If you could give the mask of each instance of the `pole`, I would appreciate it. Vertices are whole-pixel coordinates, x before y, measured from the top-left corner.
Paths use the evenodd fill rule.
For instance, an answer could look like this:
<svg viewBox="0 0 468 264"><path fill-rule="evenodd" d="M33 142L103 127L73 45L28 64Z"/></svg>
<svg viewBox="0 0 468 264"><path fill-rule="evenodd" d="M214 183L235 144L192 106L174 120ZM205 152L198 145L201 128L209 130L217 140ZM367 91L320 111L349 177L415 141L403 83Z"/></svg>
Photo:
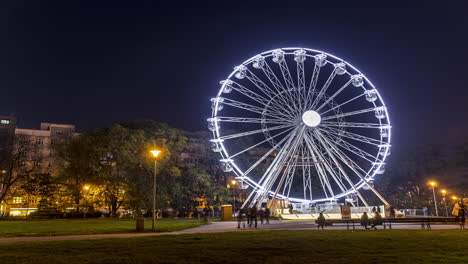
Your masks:
<svg viewBox="0 0 468 264"><path fill-rule="evenodd" d="M236 186L234 186L233 191L233 211L235 215L236 209Z"/></svg>
<svg viewBox="0 0 468 264"><path fill-rule="evenodd" d="M448 211L446 202L446 198L445 193L443 197L446 213L446 217L448 217Z"/></svg>
<svg viewBox="0 0 468 264"><path fill-rule="evenodd" d="M153 186L153 204L152 211L153 209L152 216L152 231L155 231L155 227L156 213L156 157L154 163Z"/></svg>
<svg viewBox="0 0 468 264"><path fill-rule="evenodd" d="M439 216L438 213L437 203L436 198L434 185L433 187L432 185L433 189L434 203L436 214L436 216Z"/></svg>

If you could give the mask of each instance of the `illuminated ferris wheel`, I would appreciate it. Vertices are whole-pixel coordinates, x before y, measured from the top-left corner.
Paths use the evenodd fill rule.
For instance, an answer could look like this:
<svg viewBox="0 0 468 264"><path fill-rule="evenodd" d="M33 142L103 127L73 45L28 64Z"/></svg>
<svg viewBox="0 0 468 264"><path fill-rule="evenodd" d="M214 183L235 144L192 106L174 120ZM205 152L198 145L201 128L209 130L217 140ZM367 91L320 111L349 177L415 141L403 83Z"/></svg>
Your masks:
<svg viewBox="0 0 468 264"><path fill-rule="evenodd" d="M304 48L282 48L261 53L236 66L226 79L220 82L221 86L216 96L212 100L212 116L208 120L208 127L213 133L211 144L213 151L220 153L224 171L235 173L237 179L245 188L252 187L252 192L244 205L259 206L269 198L311 203L332 202L344 199L353 203L359 198L365 206L369 205L362 194L363 190L371 191L381 199L384 204L388 204L373 186L372 182L376 176L384 172L386 158L390 153L391 126L388 112L383 100L376 88L360 71L346 61L325 52Z"/></svg>

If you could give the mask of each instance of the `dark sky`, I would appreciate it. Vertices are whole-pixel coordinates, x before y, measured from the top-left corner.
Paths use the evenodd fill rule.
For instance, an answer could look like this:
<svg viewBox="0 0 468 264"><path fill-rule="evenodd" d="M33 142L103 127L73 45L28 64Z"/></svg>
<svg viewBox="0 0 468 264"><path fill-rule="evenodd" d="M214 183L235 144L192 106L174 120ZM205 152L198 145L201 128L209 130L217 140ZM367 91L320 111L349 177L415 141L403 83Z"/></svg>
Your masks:
<svg viewBox="0 0 468 264"><path fill-rule="evenodd" d="M271 2L263 6L231 3L227 6L199 5L205 1L193 1L197 6L189 6L174 0L175 6L161 6L155 1L147 5L130 1L61 1L55 4L44 1L12 1L8 4L3 1L0 10L0 87L2 91L0 113L19 115L22 127L38 127L39 122L44 121L76 124L79 130L107 126L115 122L142 118L163 121L178 128L189 130L206 130L206 119L210 113L209 99L216 94L219 87L218 82L226 77L237 64L250 57L265 50L289 46L301 46L330 52L352 63L372 80L381 93L390 111L394 129L394 145L434 142L438 143L457 142L468 133L468 18L466 1L442 1L443 5L436 6L424 1L412 6L382 7L367 5L340 5L322 7L299 4L289 7Z"/></svg>

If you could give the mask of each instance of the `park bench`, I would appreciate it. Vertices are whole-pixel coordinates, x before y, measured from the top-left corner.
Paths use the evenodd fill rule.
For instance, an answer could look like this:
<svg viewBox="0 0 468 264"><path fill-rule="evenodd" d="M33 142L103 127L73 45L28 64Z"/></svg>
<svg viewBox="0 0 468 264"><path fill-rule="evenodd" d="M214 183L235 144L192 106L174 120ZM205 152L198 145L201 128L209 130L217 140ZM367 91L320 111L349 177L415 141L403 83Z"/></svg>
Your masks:
<svg viewBox="0 0 468 264"><path fill-rule="evenodd" d="M385 229L392 229L392 224L398 223L398 224L402 223L413 224L420 224L422 229L431 229L431 224L460 224L460 229L463 226L457 221L455 217L412 217L410 218L382 218L382 224ZM355 230L356 225L360 226L360 219L325 219L325 226L330 226L334 224L346 224L347 230L348 230L352 227L353 230ZM372 219L370 218L368 223L372 223ZM317 223L317 220L314 222Z"/></svg>

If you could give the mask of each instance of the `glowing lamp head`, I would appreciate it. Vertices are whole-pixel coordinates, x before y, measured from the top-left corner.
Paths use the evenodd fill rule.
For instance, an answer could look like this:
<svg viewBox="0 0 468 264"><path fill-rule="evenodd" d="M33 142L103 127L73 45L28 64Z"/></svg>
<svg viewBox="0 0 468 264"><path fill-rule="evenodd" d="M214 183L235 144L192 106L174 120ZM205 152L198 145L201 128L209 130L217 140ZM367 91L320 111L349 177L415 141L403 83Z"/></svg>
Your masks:
<svg viewBox="0 0 468 264"><path fill-rule="evenodd" d="M453 200L457 200L459 198L457 196L453 196L451 197Z"/></svg>
<svg viewBox="0 0 468 264"><path fill-rule="evenodd" d="M90 186L89 185L85 185L83 188L86 190L89 190Z"/></svg>
<svg viewBox="0 0 468 264"><path fill-rule="evenodd" d="M154 158L157 158L158 156L161 152L162 151L156 150L152 150L150 151Z"/></svg>
<svg viewBox="0 0 468 264"><path fill-rule="evenodd" d="M236 185L237 183L237 181L235 180L233 180L231 181L232 185Z"/></svg>
<svg viewBox="0 0 468 264"><path fill-rule="evenodd" d="M321 118L319 114L315 111L311 110L304 112L302 116L302 120L304 124L310 127L314 127L318 126L321 122Z"/></svg>
<svg viewBox="0 0 468 264"><path fill-rule="evenodd" d="M443 189L442 191L441 189L441 192L444 196L447 192L447 190Z"/></svg>
<svg viewBox="0 0 468 264"><path fill-rule="evenodd" d="M436 186L437 183L434 181L430 181L429 184L430 185L433 187Z"/></svg>

